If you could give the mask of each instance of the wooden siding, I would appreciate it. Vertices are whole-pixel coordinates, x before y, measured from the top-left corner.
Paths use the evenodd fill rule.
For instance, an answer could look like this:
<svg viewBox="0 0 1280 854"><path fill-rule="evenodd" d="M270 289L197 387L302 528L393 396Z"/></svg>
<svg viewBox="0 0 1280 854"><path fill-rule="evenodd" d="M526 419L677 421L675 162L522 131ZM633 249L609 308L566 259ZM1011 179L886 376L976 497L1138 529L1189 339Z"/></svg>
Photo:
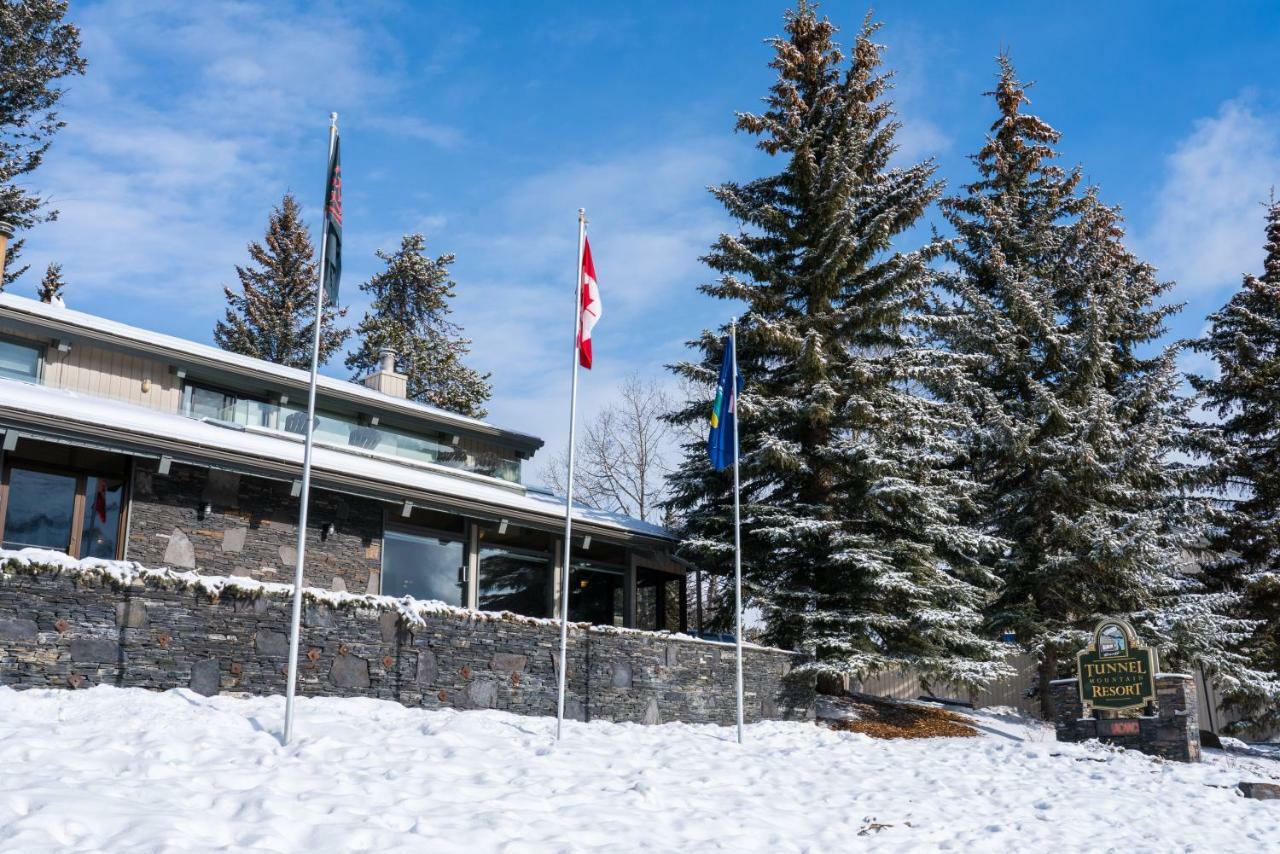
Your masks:
<svg viewBox="0 0 1280 854"><path fill-rule="evenodd" d="M181 405L181 380L170 371L168 364L142 357L77 343L68 353L62 353L52 346L47 349L43 380L46 385L86 394L130 403L165 412L178 413Z"/></svg>

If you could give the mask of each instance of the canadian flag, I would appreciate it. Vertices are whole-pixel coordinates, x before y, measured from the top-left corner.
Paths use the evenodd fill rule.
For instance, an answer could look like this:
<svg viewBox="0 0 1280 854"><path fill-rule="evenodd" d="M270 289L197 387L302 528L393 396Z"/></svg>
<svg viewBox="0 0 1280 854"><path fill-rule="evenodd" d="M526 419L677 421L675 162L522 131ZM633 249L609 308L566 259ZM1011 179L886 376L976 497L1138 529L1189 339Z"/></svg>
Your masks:
<svg viewBox="0 0 1280 854"><path fill-rule="evenodd" d="M579 364L589 370L592 366L592 330L602 314L602 307L589 243L584 236L584 244L580 282L578 338Z"/></svg>

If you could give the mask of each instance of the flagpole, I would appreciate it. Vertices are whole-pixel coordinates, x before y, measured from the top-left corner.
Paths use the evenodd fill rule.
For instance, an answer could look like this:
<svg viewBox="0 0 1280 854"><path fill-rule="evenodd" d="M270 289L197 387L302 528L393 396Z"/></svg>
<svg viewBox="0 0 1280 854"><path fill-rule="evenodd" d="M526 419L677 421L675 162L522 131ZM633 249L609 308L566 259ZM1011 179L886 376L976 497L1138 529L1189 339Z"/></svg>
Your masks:
<svg viewBox="0 0 1280 854"><path fill-rule="evenodd" d="M739 443L738 422L740 414L738 384L738 372L735 317L731 321L731 337L732 361L730 391L733 409L733 430L734 452L733 460L734 508L735 613L736 655L736 700L737 742L743 744L744 718L742 593L740 518Z"/></svg>
<svg viewBox="0 0 1280 854"><path fill-rule="evenodd" d="M556 739L561 740L566 690L569 593L572 545L572 507L574 476L576 412L579 359L579 341L581 321L581 299L583 253L585 238L585 209L580 208L576 263L574 278L574 324L570 414L568 448L568 465L566 489L566 512L562 559L560 617L561 623L557 707Z"/></svg>
<svg viewBox="0 0 1280 854"><path fill-rule="evenodd" d="M300 626L312 457L319 357L324 306L324 280L327 260L328 226L322 228L322 237L320 253L320 273L317 279L313 343L308 401L296 552L286 693L286 706L283 739L285 746L291 741L300 639ZM332 160L337 133L338 113L332 112L330 116L328 155L326 162L326 176ZM331 188L326 186L325 207Z"/></svg>

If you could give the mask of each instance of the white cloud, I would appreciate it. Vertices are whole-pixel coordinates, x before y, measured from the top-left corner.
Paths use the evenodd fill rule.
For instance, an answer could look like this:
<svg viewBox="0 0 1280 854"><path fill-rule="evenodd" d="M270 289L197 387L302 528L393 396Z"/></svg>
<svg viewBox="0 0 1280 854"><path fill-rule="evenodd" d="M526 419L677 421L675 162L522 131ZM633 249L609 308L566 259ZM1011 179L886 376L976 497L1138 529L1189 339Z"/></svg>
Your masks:
<svg viewBox="0 0 1280 854"><path fill-rule="evenodd" d="M56 141L38 180L61 213L60 220L31 232L24 258L34 269L14 290L30 293L45 262L63 262L71 305L121 297L155 309L175 312L164 325L210 327L222 304L221 285L231 283L247 242L261 237L268 212L286 190L296 189L305 214L312 219L322 178L326 116L334 108L388 131L444 147L461 139L457 131L396 114L396 95L407 84L387 37L366 21L355 22L327 7L303 8L268 2L212 2L184 4L119 0L76 10L90 67L87 76L72 81L60 111L69 124ZM372 260L353 258L352 275ZM125 319L146 323L137 313Z"/></svg>
<svg viewBox="0 0 1280 854"><path fill-rule="evenodd" d="M633 372L664 380L664 364L678 356L683 344L670 330L692 335L699 329L699 302L693 288L711 276L698 260L727 222L705 187L730 177L733 141L694 138L603 159L554 166L517 184L499 202L494 229L463 235L457 241L458 318L474 341L473 363L494 373L496 388L491 418L545 437L548 449L559 449L567 440L567 411L573 326L573 272L578 206L587 208L591 246L601 284L604 315L596 330L597 368L581 374L580 419L610 402L623 377Z"/></svg>
<svg viewBox="0 0 1280 854"><path fill-rule="evenodd" d="M1167 160L1167 175L1157 198L1155 216L1141 243L1166 278L1176 279L1180 296L1191 297L1237 286L1242 273L1259 269L1262 256L1263 208L1271 187L1280 182L1280 119L1259 112L1247 97L1224 102L1215 116L1200 120Z"/></svg>

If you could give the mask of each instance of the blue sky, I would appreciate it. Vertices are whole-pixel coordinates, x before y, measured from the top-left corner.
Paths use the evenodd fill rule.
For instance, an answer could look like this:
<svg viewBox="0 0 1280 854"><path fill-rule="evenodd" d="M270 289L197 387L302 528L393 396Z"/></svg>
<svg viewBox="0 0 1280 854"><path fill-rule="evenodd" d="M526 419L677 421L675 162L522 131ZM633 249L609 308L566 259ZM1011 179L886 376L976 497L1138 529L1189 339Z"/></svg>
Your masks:
<svg viewBox="0 0 1280 854"><path fill-rule="evenodd" d="M70 306L206 342L248 241L260 238L270 209L287 189L296 192L317 236L328 112L341 113L345 201L344 294L357 318L363 306L356 286L378 267L373 250L395 247L406 231L423 231L432 252L456 252L457 319L475 341L472 364L493 373L492 420L564 443L566 415L576 208L586 206L606 313L596 329L597 369L582 377L584 414L606 403L629 371L659 378L700 328L725 322L734 309L695 294L708 275L697 259L727 222L704 188L725 179L746 180L771 167L749 138L732 132L735 110L756 110L772 79L764 38L781 32L783 3L507 3L112 2L72 2L90 67L62 103L67 126L31 186L52 196L63 217L29 234L26 255L34 270L12 290L30 296L47 261L63 263ZM1131 245L1178 285L1174 298L1189 302L1173 333L1192 336L1261 258L1261 203L1280 178L1280 14L1273 3L898 3L877 7L903 127L901 158L934 157L952 189L973 177L967 155L978 149L993 112L983 94L993 82L996 52L1008 48L1024 79L1035 81L1032 108L1063 132L1062 153L1127 212ZM867 6L830 2L822 8L851 38Z"/></svg>

